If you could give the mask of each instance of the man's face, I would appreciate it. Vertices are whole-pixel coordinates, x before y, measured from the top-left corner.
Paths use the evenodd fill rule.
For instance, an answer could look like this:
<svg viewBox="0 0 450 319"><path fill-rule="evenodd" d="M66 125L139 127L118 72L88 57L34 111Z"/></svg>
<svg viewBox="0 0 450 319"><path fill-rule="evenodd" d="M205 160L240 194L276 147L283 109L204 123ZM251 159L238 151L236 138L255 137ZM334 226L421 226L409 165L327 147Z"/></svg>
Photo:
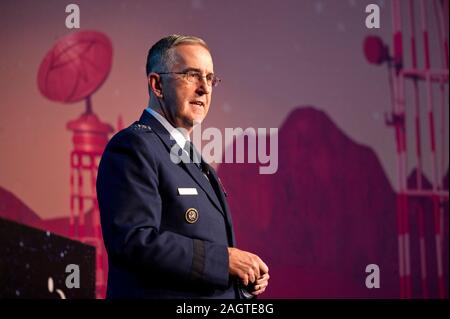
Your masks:
<svg viewBox="0 0 450 319"><path fill-rule="evenodd" d="M170 74L170 76L163 76L162 80L163 96L163 101L171 119L177 127L182 127L190 131L194 124L201 123L207 115L211 101L212 87L208 85L205 78L200 81L189 82L183 74ZM174 63L169 67L169 72L182 72L190 70L197 71L203 76L213 73L213 65L212 58L208 50L201 45L193 44L183 44L174 48L172 54Z"/></svg>

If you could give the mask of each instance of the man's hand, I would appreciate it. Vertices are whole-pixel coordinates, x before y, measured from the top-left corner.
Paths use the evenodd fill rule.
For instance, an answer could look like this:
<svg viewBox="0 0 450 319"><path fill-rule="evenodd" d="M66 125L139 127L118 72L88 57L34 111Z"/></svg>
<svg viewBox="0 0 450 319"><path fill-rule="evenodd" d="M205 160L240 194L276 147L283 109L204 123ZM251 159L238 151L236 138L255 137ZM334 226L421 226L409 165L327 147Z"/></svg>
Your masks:
<svg viewBox="0 0 450 319"><path fill-rule="evenodd" d="M256 296L263 293L267 287L268 285L268 281L270 277L268 273L265 273L259 278L257 280L254 287L255 290L252 292L251 293Z"/></svg>
<svg viewBox="0 0 450 319"><path fill-rule="evenodd" d="M269 270L267 265L256 255L236 248L228 248L229 260L229 271L232 276L236 276L241 279L241 280L246 287L250 283L254 283L255 289L251 294L258 295L265 291L270 277L268 273Z"/></svg>

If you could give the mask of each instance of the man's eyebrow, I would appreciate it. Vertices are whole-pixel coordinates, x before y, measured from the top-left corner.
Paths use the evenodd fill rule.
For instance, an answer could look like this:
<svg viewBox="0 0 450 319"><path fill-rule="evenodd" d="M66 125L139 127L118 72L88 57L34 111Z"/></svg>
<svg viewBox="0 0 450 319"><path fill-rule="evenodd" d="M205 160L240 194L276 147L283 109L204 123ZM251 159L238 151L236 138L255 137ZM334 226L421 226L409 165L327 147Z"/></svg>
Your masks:
<svg viewBox="0 0 450 319"><path fill-rule="evenodd" d="M187 67L189 68L185 68L183 71L183 72L194 71L202 73L201 72L201 70L197 68L192 67Z"/></svg>
<svg viewBox="0 0 450 319"><path fill-rule="evenodd" d="M187 67L189 68L185 68L182 72L194 71L199 73L203 73L202 72L200 69L192 67ZM207 74L211 74L214 72L211 72Z"/></svg>

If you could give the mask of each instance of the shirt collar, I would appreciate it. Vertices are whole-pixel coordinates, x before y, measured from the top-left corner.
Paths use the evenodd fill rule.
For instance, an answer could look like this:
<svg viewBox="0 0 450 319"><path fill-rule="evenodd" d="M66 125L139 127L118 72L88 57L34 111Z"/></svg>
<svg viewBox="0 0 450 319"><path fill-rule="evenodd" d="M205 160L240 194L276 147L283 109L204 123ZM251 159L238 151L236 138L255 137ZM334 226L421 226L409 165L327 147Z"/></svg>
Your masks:
<svg viewBox="0 0 450 319"><path fill-rule="evenodd" d="M185 149L184 148L186 141L190 141L190 139L189 135L185 136L183 133L168 122L167 119L157 112L149 107L148 106L145 110L155 117L163 126L169 133L170 134L172 139L175 140L181 149Z"/></svg>

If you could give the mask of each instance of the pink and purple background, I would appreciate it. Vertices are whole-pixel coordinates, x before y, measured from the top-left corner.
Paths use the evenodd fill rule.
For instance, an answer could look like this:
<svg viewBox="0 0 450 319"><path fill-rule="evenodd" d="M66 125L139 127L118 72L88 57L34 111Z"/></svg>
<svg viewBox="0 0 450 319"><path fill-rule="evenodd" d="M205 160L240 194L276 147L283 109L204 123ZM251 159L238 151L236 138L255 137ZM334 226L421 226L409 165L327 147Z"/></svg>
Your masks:
<svg viewBox="0 0 450 319"><path fill-rule="evenodd" d="M340 1L211 1L193 0L189 1L77 1L81 12L81 30L96 30L104 33L111 39L113 47L113 64L108 79L92 98L93 108L102 120L115 126L119 115L126 126L138 118L148 100L145 73L145 59L149 47L160 38L171 33L193 34L204 38L213 52L215 72L224 80L214 92L212 106L203 127L216 127L223 131L227 127L279 127L279 169L275 175L260 175L254 164L230 164L216 165L229 196L239 247L257 252L269 263L272 277L266 296L277 298L395 298L399 297L395 201L396 183L396 151L393 130L385 125L384 114L392 108L386 67L377 67L366 62L362 49L364 39L369 33L381 37L387 44L391 43L391 9L389 1L344 0ZM69 213L69 155L72 148L71 134L65 124L84 111L84 102L68 105L49 101L39 93L36 80L38 68L44 56L60 37L76 31L65 28L65 8L69 1L12 1L1 1L0 12L0 214L27 224L61 230ZM416 218L412 209L410 217L414 296L421 297ZM365 25L365 6L375 2L381 7L381 28L368 30ZM381 288L369 290L365 286L365 266L372 263L379 264L381 272ZM444 240L446 291L448 297L448 200L445 214L446 236ZM435 258L429 257L430 297L436 297ZM432 63L439 63L436 32L430 32ZM433 217L427 213L427 237L432 253ZM424 152L424 179L430 180L430 155ZM448 108L443 127L446 138L441 143L448 154ZM409 156L413 155L413 132L408 130ZM408 173L413 184L415 163L409 161ZM448 187L448 168L441 177ZM448 84L445 98L448 105ZM408 100L413 93L407 89ZM407 1L401 1L405 11ZM425 129L423 140L428 141Z"/></svg>

